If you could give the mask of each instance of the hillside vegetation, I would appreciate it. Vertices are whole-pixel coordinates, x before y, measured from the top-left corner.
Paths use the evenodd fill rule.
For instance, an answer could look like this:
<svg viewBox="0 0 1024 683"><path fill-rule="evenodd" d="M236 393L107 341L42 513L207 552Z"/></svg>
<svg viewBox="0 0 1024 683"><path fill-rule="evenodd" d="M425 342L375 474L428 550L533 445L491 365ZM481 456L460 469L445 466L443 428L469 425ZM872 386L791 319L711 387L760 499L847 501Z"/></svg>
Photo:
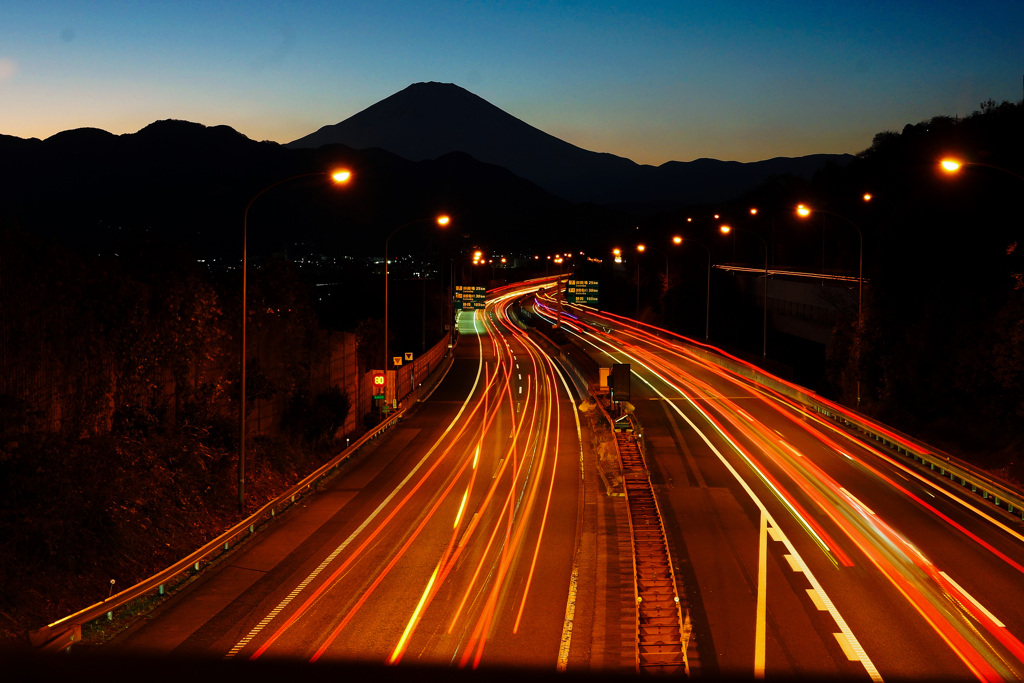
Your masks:
<svg viewBox="0 0 1024 683"><path fill-rule="evenodd" d="M82 253L9 229L0 232L0 300L5 301L0 322L0 552L0 635L13 639L108 596L113 579L118 591L164 568L237 521L238 364L239 288L237 277L213 278L181 248L140 235L106 247L104 254ZM309 472L329 455L350 407L346 394L315 388L313 369L325 352L306 288L287 262L274 262L254 270L249 286L250 360L247 369L247 408L251 412L255 400L274 400L284 407L281 423L251 425L247 445L247 504L253 510Z"/></svg>
<svg viewBox="0 0 1024 683"><path fill-rule="evenodd" d="M776 267L857 276L862 234L864 279L863 324L858 327L856 303L841 309L828 352L827 381L831 392L854 407L860 380L861 409L904 431L1020 482L1024 480L1024 221L1019 207L1024 191L1024 103L988 102L967 118L942 116L875 135L873 144L848 165L829 167L808 182L781 177L719 209L725 218L773 243L773 261ZM760 264L764 252L756 239L737 240L737 261ZM938 163L945 157L956 157L966 163L955 175L942 171ZM793 209L801 202L816 210L808 219L799 218ZM749 335L748 350L760 345L760 305L755 336ZM760 207L757 217L748 215L750 206Z"/></svg>

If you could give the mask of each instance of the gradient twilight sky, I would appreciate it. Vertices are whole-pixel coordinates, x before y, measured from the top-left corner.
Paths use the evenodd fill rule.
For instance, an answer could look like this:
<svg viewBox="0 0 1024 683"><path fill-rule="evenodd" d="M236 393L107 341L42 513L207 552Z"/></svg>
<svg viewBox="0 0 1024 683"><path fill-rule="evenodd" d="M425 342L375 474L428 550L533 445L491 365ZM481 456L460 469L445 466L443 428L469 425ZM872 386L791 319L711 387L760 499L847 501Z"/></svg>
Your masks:
<svg viewBox="0 0 1024 683"><path fill-rule="evenodd" d="M155 120L171 118L232 127L251 138L285 143L344 119L417 81L438 81L458 84L533 126L579 146L651 164L707 157L743 161L818 153L856 153L870 146L874 134L940 115L967 115L987 99L1020 101L1024 71L1024 1L877 0L703 1L569 1L313 0L305 1L5 0L0 11L0 134L44 138L69 128L94 127L117 133L135 132Z"/></svg>

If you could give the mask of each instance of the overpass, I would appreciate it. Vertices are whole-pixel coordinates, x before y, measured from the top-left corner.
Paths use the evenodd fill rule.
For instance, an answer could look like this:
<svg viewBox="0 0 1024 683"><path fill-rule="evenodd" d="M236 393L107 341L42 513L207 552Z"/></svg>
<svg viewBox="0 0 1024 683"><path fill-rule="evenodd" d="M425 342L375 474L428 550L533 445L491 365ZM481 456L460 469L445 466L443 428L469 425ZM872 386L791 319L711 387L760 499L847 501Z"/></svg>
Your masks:
<svg viewBox="0 0 1024 683"><path fill-rule="evenodd" d="M839 314L844 311L855 317L858 301L858 278L854 276L796 271L768 268L768 296L769 326L776 332L787 334L828 346ZM728 265L714 265L716 269L737 275L735 284L738 291L751 298L757 307L763 307L765 269Z"/></svg>

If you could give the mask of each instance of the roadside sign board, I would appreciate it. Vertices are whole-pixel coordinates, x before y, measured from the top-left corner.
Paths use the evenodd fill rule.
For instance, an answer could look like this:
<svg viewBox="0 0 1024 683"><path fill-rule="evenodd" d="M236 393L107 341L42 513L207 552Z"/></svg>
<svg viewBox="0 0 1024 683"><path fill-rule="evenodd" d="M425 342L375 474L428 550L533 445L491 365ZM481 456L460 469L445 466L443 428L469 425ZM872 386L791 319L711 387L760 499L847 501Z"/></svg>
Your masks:
<svg viewBox="0 0 1024 683"><path fill-rule="evenodd" d="M599 282L594 280L573 280L571 279L567 281L566 299L571 304L580 304L597 307L599 299Z"/></svg>
<svg viewBox="0 0 1024 683"><path fill-rule="evenodd" d="M482 286L462 285L456 285L454 296L455 303L464 311L485 309L486 288Z"/></svg>
<svg viewBox="0 0 1024 683"><path fill-rule="evenodd" d="M387 383L385 370L373 370L371 378L372 383L373 397L375 399L383 399L385 396L385 392Z"/></svg>
<svg viewBox="0 0 1024 683"><path fill-rule="evenodd" d="M404 354L404 358L405 362L412 362L414 359L414 353L412 352L407 352Z"/></svg>

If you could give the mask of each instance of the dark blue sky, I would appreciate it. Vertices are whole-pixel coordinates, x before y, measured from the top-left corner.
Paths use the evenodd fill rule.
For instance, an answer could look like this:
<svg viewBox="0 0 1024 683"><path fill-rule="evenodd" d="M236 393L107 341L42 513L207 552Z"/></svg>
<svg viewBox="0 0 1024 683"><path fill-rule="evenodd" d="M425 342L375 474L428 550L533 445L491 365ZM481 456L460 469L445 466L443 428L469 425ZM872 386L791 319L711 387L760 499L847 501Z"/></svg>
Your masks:
<svg viewBox="0 0 1024 683"><path fill-rule="evenodd" d="M346 118L417 81L457 83L526 122L576 145L653 164L704 157L743 161L817 153L859 152L869 146L875 133L940 115L969 115L986 99L1020 101L1024 71L1024 1L712 2L442 2L431 0L270 2L229 0L216 2L7 0L0 11L0 134L44 138L63 130L89 126L117 133L133 132L155 120L174 117L211 125L226 124L255 139L287 142Z"/></svg>

